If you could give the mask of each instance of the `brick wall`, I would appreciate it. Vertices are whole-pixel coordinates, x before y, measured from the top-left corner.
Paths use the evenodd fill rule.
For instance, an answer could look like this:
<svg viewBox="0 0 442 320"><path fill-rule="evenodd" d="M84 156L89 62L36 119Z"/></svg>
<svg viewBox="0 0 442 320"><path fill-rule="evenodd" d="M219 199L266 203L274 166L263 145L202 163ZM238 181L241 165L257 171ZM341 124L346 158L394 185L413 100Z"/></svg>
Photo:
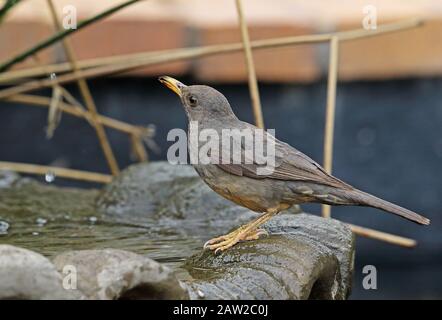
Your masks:
<svg viewBox="0 0 442 320"><path fill-rule="evenodd" d="M425 18L425 25L417 29L344 43L341 47L339 74L340 80L383 79L438 75L442 73L442 2L438 0L366 0L242 0L252 39L330 32L362 27L364 5L372 5L376 8L378 24L414 17ZM73 35L72 39L78 58L85 59L114 55L240 41L234 0L152 0L141 2L123 10L112 16ZM260 81L277 82L312 82L327 73L327 45L303 45L254 52L257 74ZM29 47L53 33L53 27L45 0L28 0L16 6L0 26L0 61ZM204 82L241 82L247 80L243 54L236 53L150 67L130 72L134 76L155 76L159 74L190 75ZM87 0L54 0L61 17L63 6L70 4L77 8L78 21L102 11L109 7L122 2L122 0L93 1ZM59 45L41 52L38 56L39 61L45 63L63 62L65 58ZM36 63L34 59L29 59L16 67L27 67Z"/></svg>

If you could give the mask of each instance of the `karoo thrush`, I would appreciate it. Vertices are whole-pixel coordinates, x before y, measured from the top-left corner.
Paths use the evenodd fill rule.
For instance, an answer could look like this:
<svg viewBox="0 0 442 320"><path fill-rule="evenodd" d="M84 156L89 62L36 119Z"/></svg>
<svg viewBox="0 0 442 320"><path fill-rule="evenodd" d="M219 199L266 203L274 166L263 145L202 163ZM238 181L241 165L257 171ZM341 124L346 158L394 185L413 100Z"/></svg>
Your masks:
<svg viewBox="0 0 442 320"><path fill-rule="evenodd" d="M357 189L326 172L318 163L291 146L266 133L268 139L274 140L275 154L274 169L267 174L258 174L258 169L263 165L255 163L215 161L207 164L192 163L199 175L209 187L222 196L240 205L263 214L254 220L225 235L207 241L204 247L219 252L227 249L242 241L258 239L260 235L266 234L265 230L258 228L264 223L281 211L287 209L295 204L310 203L318 203L330 205L350 205L374 207L397 215L420 224L428 225L430 220L416 213ZM158 79L179 96L189 121L196 122L200 130L210 129L215 131L221 135L223 129L260 130L253 125L242 121L237 118L225 96L213 88L203 85L197 85L187 86L173 78L164 75ZM241 153L245 153L244 147L241 143Z"/></svg>

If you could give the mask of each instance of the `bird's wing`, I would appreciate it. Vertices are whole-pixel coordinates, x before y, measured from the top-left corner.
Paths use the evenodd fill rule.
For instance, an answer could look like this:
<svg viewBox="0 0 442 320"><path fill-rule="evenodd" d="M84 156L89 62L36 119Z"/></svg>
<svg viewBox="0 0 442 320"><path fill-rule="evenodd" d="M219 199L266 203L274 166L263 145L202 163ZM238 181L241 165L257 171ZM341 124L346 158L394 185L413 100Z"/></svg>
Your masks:
<svg viewBox="0 0 442 320"><path fill-rule="evenodd" d="M351 187L342 181L330 175L316 162L301 152L286 143L280 141L268 133L263 134L264 149L269 140L273 140L275 144L275 157L274 166L266 169L266 163L262 164L265 158L261 157L256 153L254 158L250 148L254 148L254 145L250 146L245 145L241 140L241 153L242 155L240 163L234 162L230 151L226 156L227 151L221 148L221 153L224 160L230 156L230 163L221 160L217 166L223 170L232 174L240 176L245 176L256 179L270 178L271 179L284 180L303 181L316 183L334 187L347 189ZM257 127L255 127L247 123L252 129Z"/></svg>

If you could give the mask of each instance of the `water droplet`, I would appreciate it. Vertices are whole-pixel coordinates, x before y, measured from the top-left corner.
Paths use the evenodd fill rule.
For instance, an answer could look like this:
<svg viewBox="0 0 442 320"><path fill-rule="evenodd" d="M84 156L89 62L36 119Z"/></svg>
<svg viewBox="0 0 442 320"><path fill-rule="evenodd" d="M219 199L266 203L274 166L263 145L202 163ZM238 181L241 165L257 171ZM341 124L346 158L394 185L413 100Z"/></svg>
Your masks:
<svg viewBox="0 0 442 320"><path fill-rule="evenodd" d="M37 225L40 226L44 226L47 222L47 220L43 218L37 218L36 221Z"/></svg>
<svg viewBox="0 0 442 320"><path fill-rule="evenodd" d="M55 179L56 176L55 175L53 172L47 172L45 175L45 181L48 183L52 183Z"/></svg>
<svg viewBox="0 0 442 320"><path fill-rule="evenodd" d="M8 233L8 230L10 226L6 221L1 221L0 219L0 235L4 235Z"/></svg>
<svg viewBox="0 0 442 320"><path fill-rule="evenodd" d="M90 219L88 220L92 223L98 222L96 221L98 220L97 217L93 216L92 216L88 218Z"/></svg>

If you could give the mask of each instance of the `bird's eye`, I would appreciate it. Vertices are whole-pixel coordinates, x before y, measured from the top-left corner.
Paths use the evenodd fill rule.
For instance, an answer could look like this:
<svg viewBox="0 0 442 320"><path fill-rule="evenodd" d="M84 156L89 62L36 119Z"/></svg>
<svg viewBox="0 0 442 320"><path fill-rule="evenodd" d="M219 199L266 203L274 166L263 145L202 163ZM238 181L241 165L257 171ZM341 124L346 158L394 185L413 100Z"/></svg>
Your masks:
<svg viewBox="0 0 442 320"><path fill-rule="evenodd" d="M190 95L188 99L189 102L192 107L195 107L196 106L198 101L196 97L192 95Z"/></svg>

